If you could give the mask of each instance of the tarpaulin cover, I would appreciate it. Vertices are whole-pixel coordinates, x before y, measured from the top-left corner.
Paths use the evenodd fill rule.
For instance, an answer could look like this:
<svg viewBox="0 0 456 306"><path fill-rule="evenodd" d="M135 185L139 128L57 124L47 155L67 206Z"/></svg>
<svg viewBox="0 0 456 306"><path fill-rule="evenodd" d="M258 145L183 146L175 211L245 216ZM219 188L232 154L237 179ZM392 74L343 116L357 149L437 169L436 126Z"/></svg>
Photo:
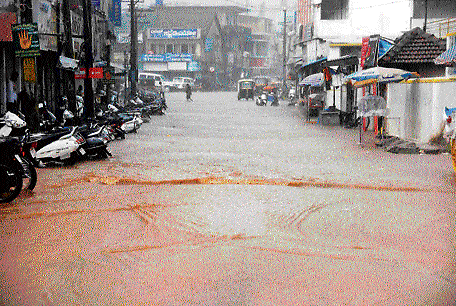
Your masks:
<svg viewBox="0 0 456 306"><path fill-rule="evenodd" d="M438 65L442 65L451 66L455 64L456 64L456 45L445 51L440 55L436 58L434 59L434 63Z"/></svg>
<svg viewBox="0 0 456 306"><path fill-rule="evenodd" d="M313 74L306 77L301 81L300 80L299 85L321 86L324 84L324 74L322 73L315 73L317 74Z"/></svg>

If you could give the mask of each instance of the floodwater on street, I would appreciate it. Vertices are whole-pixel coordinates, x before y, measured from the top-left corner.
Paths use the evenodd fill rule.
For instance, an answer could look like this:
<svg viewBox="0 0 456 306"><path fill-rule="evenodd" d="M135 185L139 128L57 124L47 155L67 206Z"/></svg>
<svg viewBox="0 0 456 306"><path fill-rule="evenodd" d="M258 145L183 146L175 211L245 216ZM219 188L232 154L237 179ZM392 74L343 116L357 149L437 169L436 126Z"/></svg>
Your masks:
<svg viewBox="0 0 456 306"><path fill-rule="evenodd" d="M234 92L195 92L193 102L186 102L184 93L167 93L167 115L152 117L139 131L109 145L112 157L106 160L81 162L73 166L38 169L38 184L33 193L23 193L18 199L0 207L0 305L456 305L456 258L455 241L456 185L449 155L396 155L358 144L358 131L306 122L298 109L282 101L279 107L259 107L252 101L238 101Z"/></svg>

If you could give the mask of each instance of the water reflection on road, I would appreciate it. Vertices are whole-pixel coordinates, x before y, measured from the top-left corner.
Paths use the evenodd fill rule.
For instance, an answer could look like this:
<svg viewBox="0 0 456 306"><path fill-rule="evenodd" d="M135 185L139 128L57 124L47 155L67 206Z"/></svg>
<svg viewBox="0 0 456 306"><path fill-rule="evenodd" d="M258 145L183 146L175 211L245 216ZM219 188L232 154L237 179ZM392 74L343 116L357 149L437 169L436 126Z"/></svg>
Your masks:
<svg viewBox="0 0 456 306"><path fill-rule="evenodd" d="M39 169L39 183L35 191L0 209L1 235L1 253L0 304L11 305L373 305L452 305L456 291L454 238L455 196L451 173L445 170L446 156L393 156L375 151L369 152L351 144L353 139L334 141L320 127L304 125L290 108L257 108L252 104L227 103L220 114L213 112L218 106L217 94L203 106L196 93L194 105L181 105L177 93L169 104L172 112L163 117L155 117L135 135L111 145L114 157L109 160L88 162L67 168ZM383 170L372 171L380 156ZM280 145L281 150L268 150L272 143ZM342 135L352 132L333 131ZM406 168L403 161L412 161ZM337 161L328 165L327 160Z"/></svg>

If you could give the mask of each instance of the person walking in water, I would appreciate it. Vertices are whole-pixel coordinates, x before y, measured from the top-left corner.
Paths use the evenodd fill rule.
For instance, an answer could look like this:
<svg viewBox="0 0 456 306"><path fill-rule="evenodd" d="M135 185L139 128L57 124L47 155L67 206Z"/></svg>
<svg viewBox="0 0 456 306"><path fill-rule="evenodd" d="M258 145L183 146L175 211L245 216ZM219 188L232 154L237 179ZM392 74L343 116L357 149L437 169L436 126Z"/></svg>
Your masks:
<svg viewBox="0 0 456 306"><path fill-rule="evenodd" d="M185 91L186 93L186 97L187 101L192 101L193 103L193 101L191 97L192 93L192 90L190 84L187 84L186 87Z"/></svg>

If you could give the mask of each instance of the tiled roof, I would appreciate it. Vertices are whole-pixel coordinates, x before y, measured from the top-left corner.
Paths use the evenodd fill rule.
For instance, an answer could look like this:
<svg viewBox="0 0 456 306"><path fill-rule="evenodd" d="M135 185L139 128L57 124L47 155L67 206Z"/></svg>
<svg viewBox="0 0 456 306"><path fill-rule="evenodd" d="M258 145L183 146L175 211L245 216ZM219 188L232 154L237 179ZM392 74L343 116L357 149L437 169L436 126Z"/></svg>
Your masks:
<svg viewBox="0 0 456 306"><path fill-rule="evenodd" d="M446 44L445 40L440 39L431 34L425 32L419 28L414 28L396 39L395 44L379 61L379 63L404 64L429 63L434 63L434 59L444 52L446 49Z"/></svg>

